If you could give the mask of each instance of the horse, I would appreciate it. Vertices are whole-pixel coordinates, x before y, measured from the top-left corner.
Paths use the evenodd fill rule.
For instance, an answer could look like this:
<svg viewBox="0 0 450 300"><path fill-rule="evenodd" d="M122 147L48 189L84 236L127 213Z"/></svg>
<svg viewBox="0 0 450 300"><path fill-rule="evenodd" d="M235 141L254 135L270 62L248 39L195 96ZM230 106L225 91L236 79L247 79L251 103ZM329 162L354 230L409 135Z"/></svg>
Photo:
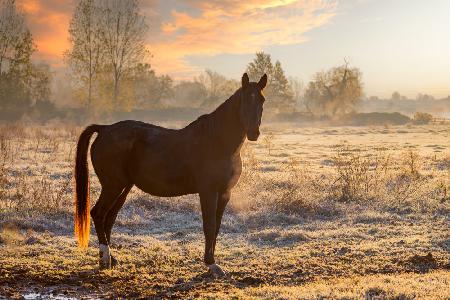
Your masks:
<svg viewBox="0 0 450 300"><path fill-rule="evenodd" d="M152 196L171 197L199 193L205 241L204 261L210 273L216 278L226 275L216 263L214 257L216 242L223 214L231 195L231 190L237 183L242 170L240 151L246 138L251 141L257 141L260 134L260 126L265 98L262 92L267 83L267 74L263 75L258 82L250 82L247 73L243 73L241 86L235 93L212 112L201 116L182 129L170 129L138 121L128 120L108 125L88 125L80 135L77 145L74 177L76 184L74 223L76 237L80 248L87 248L90 234L90 221L89 176L87 159L90 140L93 134L98 134L91 146L91 163L101 185L101 192L97 202L90 211L98 238L99 248L99 269L108 269L116 266L118 262L110 253L111 232L118 213L133 185Z"/></svg>

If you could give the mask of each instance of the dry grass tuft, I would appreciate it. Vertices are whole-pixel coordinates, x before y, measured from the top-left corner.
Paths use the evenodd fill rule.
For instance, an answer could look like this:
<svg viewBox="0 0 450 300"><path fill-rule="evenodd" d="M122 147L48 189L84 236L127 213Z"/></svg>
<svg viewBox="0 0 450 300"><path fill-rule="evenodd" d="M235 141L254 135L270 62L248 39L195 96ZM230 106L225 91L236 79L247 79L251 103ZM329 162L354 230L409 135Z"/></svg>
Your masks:
<svg viewBox="0 0 450 300"><path fill-rule="evenodd" d="M6 222L4 223L3 223L0 229L0 244L13 245L21 244L25 241L25 237L21 232L19 228L16 224L10 222Z"/></svg>

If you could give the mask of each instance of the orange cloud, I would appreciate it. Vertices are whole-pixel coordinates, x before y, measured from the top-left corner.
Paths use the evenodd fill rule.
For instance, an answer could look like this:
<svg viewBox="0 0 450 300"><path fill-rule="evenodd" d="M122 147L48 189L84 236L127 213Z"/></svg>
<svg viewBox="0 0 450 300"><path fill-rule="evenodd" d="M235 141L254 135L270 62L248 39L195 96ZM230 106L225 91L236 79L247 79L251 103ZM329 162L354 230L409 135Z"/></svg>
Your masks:
<svg viewBox="0 0 450 300"><path fill-rule="evenodd" d="M190 73L198 71L196 67L189 64L186 59L189 55L214 55L226 53L235 54L251 53L271 45L286 45L300 43L307 40L304 34L312 29L326 24L335 15L336 3L327 1L265 0L235 1L237 0L219 1L212 1L189 1L193 8L199 9L200 13L193 15L175 10L171 12L173 20L163 23L161 27L161 40L148 46L154 57L153 65L160 71L178 75L183 77Z"/></svg>
<svg viewBox="0 0 450 300"><path fill-rule="evenodd" d="M62 54L69 47L68 38L68 29L73 7L72 1L56 0L41 1L35 0L20 0L16 2L18 6L25 14L27 23L32 33L38 51L35 53L34 57L39 60L45 60L50 62L54 65L58 66L62 65Z"/></svg>
<svg viewBox="0 0 450 300"><path fill-rule="evenodd" d="M307 40L305 33L329 22L335 14L337 3L326 0L211 0L191 0L179 1L172 7L169 16L161 11L169 5L164 0L142 2L144 12L150 25L148 48L154 55L152 63L159 72L171 74L178 78L191 76L201 70L187 61L190 56L199 55L238 54L251 53L272 45L286 45L300 43ZM48 61L54 65L62 66L62 54L70 46L68 40L68 27L76 1L58 0L17 0L18 5L25 13L28 25L33 34L38 50L34 58Z"/></svg>

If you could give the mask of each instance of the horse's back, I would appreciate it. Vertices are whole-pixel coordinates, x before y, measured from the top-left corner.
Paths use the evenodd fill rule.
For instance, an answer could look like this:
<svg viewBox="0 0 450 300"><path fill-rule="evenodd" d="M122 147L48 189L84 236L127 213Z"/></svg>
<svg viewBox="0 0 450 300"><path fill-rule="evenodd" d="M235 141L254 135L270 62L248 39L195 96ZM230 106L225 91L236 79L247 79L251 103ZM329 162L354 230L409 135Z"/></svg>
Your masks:
<svg viewBox="0 0 450 300"><path fill-rule="evenodd" d="M190 139L177 130L164 128L159 126L138 121L122 121L105 127L98 135L92 146L91 153L92 163L100 181L104 180L132 183L148 193L160 196L174 196L194 192L190 166L190 162L186 156L189 144L186 140Z"/></svg>
<svg viewBox="0 0 450 300"><path fill-rule="evenodd" d="M173 130L150 124L138 121L127 120L104 126L100 131L92 146L91 152L95 155L96 152L100 152L102 156L108 152L112 154L120 154L124 152L128 152L132 150L135 144L147 140L151 140L158 136L163 136L171 133Z"/></svg>

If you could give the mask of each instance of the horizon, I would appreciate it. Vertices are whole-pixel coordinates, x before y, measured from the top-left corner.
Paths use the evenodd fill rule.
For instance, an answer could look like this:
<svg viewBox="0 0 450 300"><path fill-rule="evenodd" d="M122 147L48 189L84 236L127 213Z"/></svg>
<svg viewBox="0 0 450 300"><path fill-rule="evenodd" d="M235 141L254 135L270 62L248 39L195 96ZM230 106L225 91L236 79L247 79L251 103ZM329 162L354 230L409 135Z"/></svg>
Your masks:
<svg viewBox="0 0 450 300"><path fill-rule="evenodd" d="M450 96L450 41L444 38L446 28L450 28L450 2L439 0L429 2L400 0L395 2L366 0L336 1L251 1L247 3L232 1L163 1L153 0L148 2L140 2L149 27L146 44L152 56L149 62L158 74L168 74L178 81L194 78L207 68L231 78L239 78L257 51L263 51L271 55L274 61L279 60L288 75L299 79L306 85L315 73L342 64L345 59L362 71L365 95L387 98L395 91L412 99L419 94L428 94L438 98ZM65 70L61 54L69 48L67 29L76 1L42 0L17 0L18 5L23 11L37 47L34 60L48 63L57 71Z"/></svg>

